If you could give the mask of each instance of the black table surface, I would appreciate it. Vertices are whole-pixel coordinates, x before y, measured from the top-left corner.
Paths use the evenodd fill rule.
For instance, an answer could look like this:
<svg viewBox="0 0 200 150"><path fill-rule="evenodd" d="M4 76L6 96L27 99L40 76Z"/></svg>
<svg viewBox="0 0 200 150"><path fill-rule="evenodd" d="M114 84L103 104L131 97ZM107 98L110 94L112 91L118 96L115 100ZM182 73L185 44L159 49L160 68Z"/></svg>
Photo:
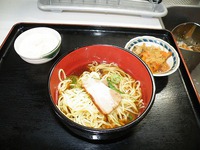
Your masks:
<svg viewBox="0 0 200 150"><path fill-rule="evenodd" d="M127 136L120 139L109 141L89 141L71 133L60 121L50 106L47 85L48 77L51 67L58 58L64 54L80 47L96 44L106 44L124 47L126 43L133 37L147 35L158 37L170 43L180 53L176 46L171 33L166 30L144 29L132 28L89 26L54 24L20 23L13 26L0 51L0 149L82 149L89 150L132 149L146 149L150 150L161 149L192 149L190 150L200 149L200 130L199 126L200 110L198 99L189 76L182 59L179 69L172 75L165 77L155 77L156 87L156 97L152 108L149 113ZM55 29L62 35L62 41L61 50L58 56L53 60L45 64L35 65L27 63L18 56L14 49L14 42L17 36L28 29L41 26L50 27Z"/></svg>

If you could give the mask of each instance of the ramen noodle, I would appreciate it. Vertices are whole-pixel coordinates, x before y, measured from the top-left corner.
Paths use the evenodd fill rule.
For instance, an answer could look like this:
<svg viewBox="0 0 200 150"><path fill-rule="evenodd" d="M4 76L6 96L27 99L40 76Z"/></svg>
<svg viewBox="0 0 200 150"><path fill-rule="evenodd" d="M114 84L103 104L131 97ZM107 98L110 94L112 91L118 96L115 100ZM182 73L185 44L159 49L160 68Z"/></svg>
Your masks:
<svg viewBox="0 0 200 150"><path fill-rule="evenodd" d="M141 82L134 79L128 74L121 69L116 64L112 63L98 63L94 61L86 67L85 71L79 75L75 74L67 76L62 68L59 70L58 75L60 82L58 86L58 101L57 106L60 110L66 117L79 124L88 127L103 129L113 128L125 125L134 120L139 116L144 107L144 104L142 98L142 93L140 83Z"/></svg>

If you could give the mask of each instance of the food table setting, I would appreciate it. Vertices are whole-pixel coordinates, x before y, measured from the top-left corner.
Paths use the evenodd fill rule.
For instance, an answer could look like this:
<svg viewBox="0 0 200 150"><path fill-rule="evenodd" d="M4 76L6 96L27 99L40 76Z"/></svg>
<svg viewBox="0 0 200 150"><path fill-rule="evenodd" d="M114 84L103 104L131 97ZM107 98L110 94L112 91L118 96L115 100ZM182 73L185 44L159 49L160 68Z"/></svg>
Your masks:
<svg viewBox="0 0 200 150"><path fill-rule="evenodd" d="M171 32L162 28L159 18L129 15L103 13L63 12L54 12L43 10L37 6L37 1L18 1L18 3L0 2L4 6L9 5L8 9L3 11L1 27L2 31L0 56L1 60L0 75L0 132L0 149L200 149L200 127L200 110L198 93L195 88L183 57ZM148 63L144 57L147 52L143 50L140 54L134 52L136 47L147 46L142 49L147 49L152 46L157 48L165 54L169 54L165 61L166 70L156 72ZM94 104L90 108L90 115L86 114L86 110L82 111L87 103L80 106L80 101L75 104L67 104L70 95L64 94L60 91L69 79L70 84L63 90L73 90L77 88L85 91L87 99ZM86 68L90 66L94 69L100 65L108 65L105 77L101 78L103 69L90 72ZM139 90L139 95L133 95L136 102L133 103L133 108L129 107L132 103L127 105L125 100L131 100L129 91ZM93 123L100 122L97 127L85 120L84 115L93 116L97 111L98 117ZM128 81L136 82L124 88L125 83L121 84L122 88L117 84L128 77ZM72 105L76 108L81 108L81 113L74 117ZM125 76L110 71L113 67L122 72ZM111 99L107 102L101 103L101 99L107 99ZM42 48L36 45L38 41L43 44ZM118 78L117 82L112 80L113 76ZM93 90L100 86L101 91ZM113 99L112 93L119 98ZM74 118L82 119L81 123ZM77 96L73 100L78 99L82 96ZM124 122L126 113L128 119ZM18 8L22 6L25 10ZM9 21L9 17L14 17ZM100 120L103 115L104 120ZM50 50L45 51L48 47Z"/></svg>

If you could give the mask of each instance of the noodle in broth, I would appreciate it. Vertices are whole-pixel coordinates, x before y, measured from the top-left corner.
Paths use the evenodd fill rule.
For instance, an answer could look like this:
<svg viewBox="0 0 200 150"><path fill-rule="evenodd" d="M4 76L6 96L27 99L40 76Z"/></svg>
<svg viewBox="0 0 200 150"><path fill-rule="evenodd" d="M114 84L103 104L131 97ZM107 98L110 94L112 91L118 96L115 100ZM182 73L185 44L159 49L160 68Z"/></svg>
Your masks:
<svg viewBox="0 0 200 150"><path fill-rule="evenodd" d="M93 62L88 65L88 71L84 71L80 76L73 75L67 76L66 75L63 69L59 69L58 75L60 82L58 86L58 102L57 106L66 117L79 124L84 126L101 129L115 128L116 127L122 126L136 119L138 115L140 115L141 110L144 106L140 84L140 81L133 79L130 75L126 73L115 64L113 63L108 64L106 63L101 63ZM93 78L98 80L107 81L107 86L121 95L121 100L118 106L110 113L106 115L100 112L98 108L94 103L92 99L90 94L83 88L82 81L89 78Z"/></svg>

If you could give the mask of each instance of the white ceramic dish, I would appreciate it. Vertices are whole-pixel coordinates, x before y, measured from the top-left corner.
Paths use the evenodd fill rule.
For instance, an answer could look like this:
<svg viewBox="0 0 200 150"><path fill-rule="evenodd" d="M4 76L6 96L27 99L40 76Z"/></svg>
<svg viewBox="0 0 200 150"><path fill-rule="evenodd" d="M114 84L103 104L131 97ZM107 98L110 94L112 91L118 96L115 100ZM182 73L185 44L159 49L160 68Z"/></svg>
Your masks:
<svg viewBox="0 0 200 150"><path fill-rule="evenodd" d="M55 30L47 27L37 27L28 30L19 35L16 39L14 43L14 46L15 50L20 57L25 61L32 64L40 64L48 62L51 60L59 53L60 49L61 41L61 37L59 33Z"/></svg>
<svg viewBox="0 0 200 150"><path fill-rule="evenodd" d="M180 63L180 59L178 53L176 51L170 44L163 40L152 36L140 36L135 38L134 38L129 41L125 46L125 49L132 51L133 47L136 46L141 46L144 42L146 45L147 46L152 46L158 47L162 50L168 52L166 51L172 52L172 56L169 57L166 61L170 68L168 71L160 73L154 73L153 75L158 77L161 76L166 76L170 75L176 71L179 67Z"/></svg>

